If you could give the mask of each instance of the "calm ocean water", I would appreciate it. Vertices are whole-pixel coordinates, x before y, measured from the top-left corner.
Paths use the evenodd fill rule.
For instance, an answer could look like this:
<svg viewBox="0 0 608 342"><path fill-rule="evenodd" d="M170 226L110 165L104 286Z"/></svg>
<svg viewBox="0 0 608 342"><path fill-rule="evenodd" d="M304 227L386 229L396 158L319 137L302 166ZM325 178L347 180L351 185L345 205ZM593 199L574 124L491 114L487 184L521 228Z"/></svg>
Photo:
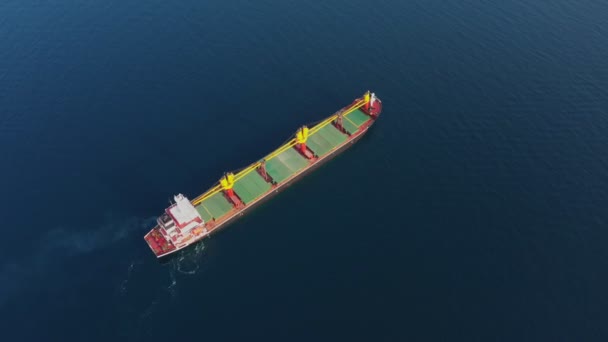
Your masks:
<svg viewBox="0 0 608 342"><path fill-rule="evenodd" d="M599 0L557 1L490 0L485 2L447 0L315 1L5 0L0 3L0 174L2 221L0 277L0 326L5 341L165 341L172 340L241 341L245 340L298 341L607 341L608 330L608 2ZM166 265L158 264L142 239L171 196L179 191L193 197L214 183L222 172L244 166L277 146L302 123L316 121L350 102L369 88L384 100L385 113L366 137L346 153L218 235Z"/></svg>

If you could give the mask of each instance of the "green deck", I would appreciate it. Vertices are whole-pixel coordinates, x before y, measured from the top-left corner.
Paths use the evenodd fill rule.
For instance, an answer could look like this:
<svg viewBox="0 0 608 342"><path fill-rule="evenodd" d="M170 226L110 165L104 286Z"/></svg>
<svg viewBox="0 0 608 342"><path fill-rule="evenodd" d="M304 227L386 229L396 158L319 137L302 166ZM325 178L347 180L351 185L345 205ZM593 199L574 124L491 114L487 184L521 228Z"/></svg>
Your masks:
<svg viewBox="0 0 608 342"><path fill-rule="evenodd" d="M210 221L215 218L215 219L219 219L230 211L233 207L224 196L222 192L218 192L203 201L195 207L202 218L206 221Z"/></svg>
<svg viewBox="0 0 608 342"><path fill-rule="evenodd" d="M370 117L359 109L358 109L344 116L343 123L344 128L351 134L357 131L359 127L369 120L370 120Z"/></svg>
<svg viewBox="0 0 608 342"><path fill-rule="evenodd" d="M322 156L326 154L334 148L340 145L347 140L347 135L341 132L333 126L334 125L329 124L313 134L308 138L307 145L317 156Z"/></svg>
<svg viewBox="0 0 608 342"><path fill-rule="evenodd" d="M242 178L235 182L234 189L236 193L245 204L248 204L266 192L271 188L271 185L262 178L256 171L252 171L247 174Z"/></svg>
<svg viewBox="0 0 608 342"><path fill-rule="evenodd" d="M275 157L267 161L266 162L266 172L277 182L281 182L308 165L308 161L293 148L289 148Z"/></svg>

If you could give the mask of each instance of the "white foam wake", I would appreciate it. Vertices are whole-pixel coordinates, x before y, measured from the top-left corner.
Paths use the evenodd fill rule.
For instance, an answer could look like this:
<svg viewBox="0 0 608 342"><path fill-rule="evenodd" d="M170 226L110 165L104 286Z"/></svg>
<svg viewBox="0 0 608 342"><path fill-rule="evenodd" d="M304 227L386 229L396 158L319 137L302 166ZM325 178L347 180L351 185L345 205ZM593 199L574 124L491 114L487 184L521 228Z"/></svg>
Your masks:
<svg viewBox="0 0 608 342"><path fill-rule="evenodd" d="M24 245L24 250L28 250L29 254L6 259L0 266L0 291L0 306L4 305L6 301L24 289L31 289L32 285L44 280L49 273L56 270L56 266L66 262L75 257L83 257L88 254L113 246L119 242L136 233L141 233L153 224L155 218L137 218L133 217L117 221L111 220L95 228L75 231L60 226L52 229L45 233L30 247Z"/></svg>

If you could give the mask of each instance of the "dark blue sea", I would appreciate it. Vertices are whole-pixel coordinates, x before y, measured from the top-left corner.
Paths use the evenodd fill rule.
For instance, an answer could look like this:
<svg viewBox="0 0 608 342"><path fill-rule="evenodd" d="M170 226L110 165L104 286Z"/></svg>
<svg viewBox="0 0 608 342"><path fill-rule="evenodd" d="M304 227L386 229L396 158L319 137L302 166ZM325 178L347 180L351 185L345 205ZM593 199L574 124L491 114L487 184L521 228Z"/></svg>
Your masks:
<svg viewBox="0 0 608 342"><path fill-rule="evenodd" d="M607 341L608 331L608 2L599 0L378 1L210 0L5 0L0 3L0 330L4 341ZM298 126L324 118L370 89L385 103L382 117L360 143L227 229L165 264L159 264L142 239L174 194L181 192L192 198L214 184L223 172L243 167L280 145Z"/></svg>

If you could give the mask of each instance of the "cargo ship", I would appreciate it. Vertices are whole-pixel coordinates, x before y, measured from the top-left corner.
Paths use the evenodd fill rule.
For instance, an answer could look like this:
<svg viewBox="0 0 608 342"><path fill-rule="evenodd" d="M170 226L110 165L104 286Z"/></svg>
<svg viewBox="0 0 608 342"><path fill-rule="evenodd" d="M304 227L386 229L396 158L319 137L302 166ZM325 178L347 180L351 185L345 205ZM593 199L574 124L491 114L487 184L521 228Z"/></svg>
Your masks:
<svg viewBox="0 0 608 342"><path fill-rule="evenodd" d="M311 127L301 126L288 142L258 161L236 172L225 173L216 185L192 200L181 194L174 196L174 201L157 220L156 226L143 237L157 258L162 258L185 248L222 229L253 208L278 193L303 176L342 152L362 137L378 118L382 110L382 101L369 91L349 105Z"/></svg>

